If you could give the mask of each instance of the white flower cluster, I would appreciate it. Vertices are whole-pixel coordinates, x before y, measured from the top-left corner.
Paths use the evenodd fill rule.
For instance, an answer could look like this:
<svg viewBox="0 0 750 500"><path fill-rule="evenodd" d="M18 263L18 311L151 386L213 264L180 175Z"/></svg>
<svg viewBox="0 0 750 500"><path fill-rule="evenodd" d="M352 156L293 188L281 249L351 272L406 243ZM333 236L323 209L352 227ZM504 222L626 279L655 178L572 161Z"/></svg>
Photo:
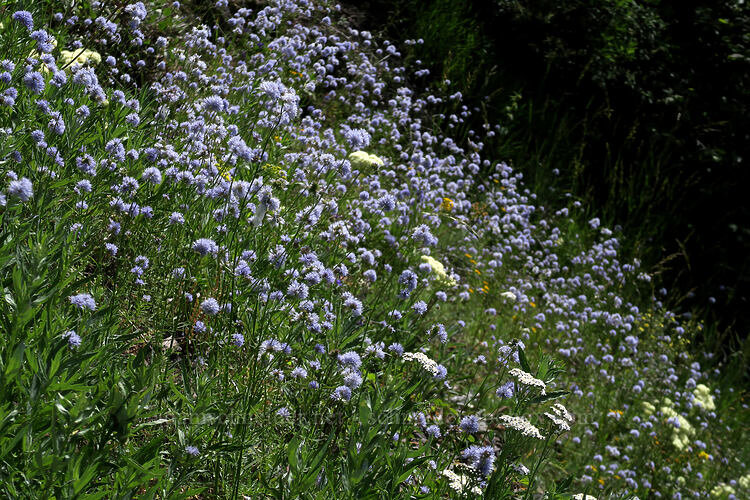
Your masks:
<svg viewBox="0 0 750 500"><path fill-rule="evenodd" d="M565 432L570 430L570 425L574 419L573 417L562 404L556 403L551 407L552 413L545 412L544 415L550 419L558 428L560 432Z"/></svg>
<svg viewBox="0 0 750 500"><path fill-rule="evenodd" d="M587 494L579 493L574 495L573 495L572 499L575 500L597 500L597 498Z"/></svg>
<svg viewBox="0 0 750 500"><path fill-rule="evenodd" d="M541 380L534 377L530 374L518 368L514 368L509 371L510 375L516 378L520 384L528 386L537 387L541 390L541 394L544 395L546 394L546 384Z"/></svg>
<svg viewBox="0 0 750 500"><path fill-rule="evenodd" d="M438 363L431 359L423 353L419 352L414 353L412 352L405 352L401 358L405 361L417 361L422 367L422 368L430 373L434 376L438 375Z"/></svg>
<svg viewBox="0 0 750 500"><path fill-rule="evenodd" d="M437 276L437 281L446 285L447 286L454 286L458 283L452 277L448 275L443 264L438 261L431 256L427 255L422 255L421 260L426 263L429 264L432 270Z"/></svg>
<svg viewBox="0 0 750 500"><path fill-rule="evenodd" d="M358 169L372 168L385 166L383 160L376 156L363 151L357 151L350 154L348 158L352 167Z"/></svg>
<svg viewBox="0 0 750 500"><path fill-rule="evenodd" d="M455 492L461 493L468 485L470 481L470 477L458 474L449 469L442 470L442 473L449 481L449 485ZM478 495L482 495L482 490L477 486L471 487L471 493Z"/></svg>
<svg viewBox="0 0 750 500"><path fill-rule="evenodd" d="M706 385L702 384L698 384L695 388L693 392L694 398L694 402L705 410L708 411L713 411L716 409L713 397L710 392L710 389Z"/></svg>
<svg viewBox="0 0 750 500"><path fill-rule="evenodd" d="M500 417L501 423L519 432L525 436L542 440L544 437L536 427L523 417L519 417L506 415Z"/></svg>
<svg viewBox="0 0 750 500"><path fill-rule="evenodd" d="M672 443L677 449L681 451L689 446L695 434L695 429L689 421L675 410L673 406L673 402L669 399L665 397L663 405L660 409L662 415L666 422L673 426L672 437Z"/></svg>

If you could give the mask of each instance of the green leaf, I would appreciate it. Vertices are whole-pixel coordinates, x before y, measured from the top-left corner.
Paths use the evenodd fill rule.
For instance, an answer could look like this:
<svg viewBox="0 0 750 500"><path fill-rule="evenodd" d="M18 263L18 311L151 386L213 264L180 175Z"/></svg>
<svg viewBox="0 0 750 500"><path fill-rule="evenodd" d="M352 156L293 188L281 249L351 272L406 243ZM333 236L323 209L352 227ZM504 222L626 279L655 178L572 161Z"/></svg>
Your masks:
<svg viewBox="0 0 750 500"><path fill-rule="evenodd" d="M292 474L298 470L298 454L301 442L299 437L296 436L289 442L287 450L288 462L292 470Z"/></svg>
<svg viewBox="0 0 750 500"><path fill-rule="evenodd" d="M528 373L532 373L527 359L524 351L522 348L518 347L518 351L519 361L520 364L522 369Z"/></svg>
<svg viewBox="0 0 750 500"><path fill-rule="evenodd" d="M74 491L76 494L80 493L83 488L93 479L97 472L97 464L93 464L86 468L81 477L76 480L73 484Z"/></svg>
<svg viewBox="0 0 750 500"><path fill-rule="evenodd" d="M530 400L530 403L535 404L557 399L570 393L568 391L560 390L562 391L556 391L550 392L544 395L538 396Z"/></svg>
<svg viewBox="0 0 750 500"><path fill-rule="evenodd" d="M9 380L13 379L17 371L19 371L23 363L26 345L22 342L17 345L12 354L6 366L3 383L7 385Z"/></svg>

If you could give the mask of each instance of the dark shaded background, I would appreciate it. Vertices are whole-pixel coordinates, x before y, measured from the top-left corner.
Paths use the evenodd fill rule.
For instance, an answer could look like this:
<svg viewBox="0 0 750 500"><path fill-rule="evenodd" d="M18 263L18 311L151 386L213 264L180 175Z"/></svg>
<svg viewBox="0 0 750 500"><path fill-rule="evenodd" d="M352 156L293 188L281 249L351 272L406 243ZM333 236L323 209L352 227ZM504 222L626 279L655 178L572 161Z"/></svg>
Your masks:
<svg viewBox="0 0 750 500"><path fill-rule="evenodd" d="M419 59L432 75L412 84L440 86L445 77L452 81L449 91L462 90L465 102L480 109L468 128L479 130L484 120L504 125L504 133L491 147L490 155L513 162L546 204L563 203L563 194L570 191L610 226L621 225L626 235L626 252L645 256L646 267L657 274L658 287L669 288L668 304L679 312L696 314L709 323L704 344L708 350L729 351L746 338L750 322L750 194L747 189L748 87L750 76L750 19L746 5L733 1L478 0L376 0L345 3L345 10L363 30L380 31L403 47L406 39L424 38L425 43L403 51L410 67Z"/></svg>

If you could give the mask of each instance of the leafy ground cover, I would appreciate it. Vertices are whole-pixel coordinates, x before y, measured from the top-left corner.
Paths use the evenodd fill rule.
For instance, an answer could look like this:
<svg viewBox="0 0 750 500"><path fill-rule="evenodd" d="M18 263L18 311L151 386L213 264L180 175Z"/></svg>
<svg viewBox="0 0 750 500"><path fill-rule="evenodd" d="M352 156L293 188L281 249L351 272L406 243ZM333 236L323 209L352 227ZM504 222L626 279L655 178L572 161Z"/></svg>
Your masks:
<svg viewBox="0 0 750 500"><path fill-rule="evenodd" d="M721 366L688 345L703 326L679 320L663 307L647 273L617 255L623 236L587 218L580 201L557 211L546 210L510 167L483 156L484 141L501 128L488 123L459 143L450 136L472 113L459 94L415 90L406 83L426 70L400 66L399 47L349 26L336 5L322 1L280 0L267 5L91 2L19 2L0 9L0 113L2 188L0 199L0 321L0 487L6 497L105 498L280 498L585 497L741 497L748 493L746 406L741 352Z"/></svg>

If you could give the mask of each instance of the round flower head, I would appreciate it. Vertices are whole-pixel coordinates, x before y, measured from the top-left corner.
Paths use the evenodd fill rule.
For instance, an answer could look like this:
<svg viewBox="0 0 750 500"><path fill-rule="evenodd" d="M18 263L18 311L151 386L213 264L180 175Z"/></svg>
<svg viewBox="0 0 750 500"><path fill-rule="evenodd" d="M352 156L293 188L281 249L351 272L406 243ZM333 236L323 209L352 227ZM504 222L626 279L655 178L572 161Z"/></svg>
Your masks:
<svg viewBox="0 0 750 500"><path fill-rule="evenodd" d="M24 26L30 31L33 29L33 19L32 14L28 11L24 10L20 10L13 13L11 19L18 22Z"/></svg>
<svg viewBox="0 0 750 500"><path fill-rule="evenodd" d="M509 398L513 397L514 393L514 386L513 382L507 382L499 387L496 392L496 395L501 398Z"/></svg>
<svg viewBox="0 0 750 500"><path fill-rule="evenodd" d="M353 369L359 369L362 363L361 359L358 353L354 351L350 351L345 353L338 355L338 360L341 365L347 366Z"/></svg>
<svg viewBox="0 0 750 500"><path fill-rule="evenodd" d="M200 307L203 312L208 315L212 316L218 314L221 308L217 300L213 298L208 298L202 302Z"/></svg>
<svg viewBox="0 0 750 500"><path fill-rule="evenodd" d="M39 72L33 71L24 75L23 80L24 85L35 94L40 94L44 91L45 85L44 77Z"/></svg>
<svg viewBox="0 0 750 500"><path fill-rule="evenodd" d="M192 249L196 252L202 256L209 254L211 254L215 256L218 252L218 246L212 239L202 238L195 241L192 245Z"/></svg>
<svg viewBox="0 0 750 500"><path fill-rule="evenodd" d="M33 196L33 189L31 181L28 178L24 177L18 180L11 181L8 188L8 194L19 199L23 202L30 200Z"/></svg>
<svg viewBox="0 0 750 500"><path fill-rule="evenodd" d="M494 449L489 446L482 447L475 445L473 445L462 452L462 457L467 460L468 464L484 476L487 477L492 473L495 458Z"/></svg>
<svg viewBox="0 0 750 500"><path fill-rule="evenodd" d="M436 425L429 425L425 430L425 432L429 437L437 439L441 437L441 433L440 428Z"/></svg>
<svg viewBox="0 0 750 500"><path fill-rule="evenodd" d="M371 136L366 130L362 129L351 129L346 131L344 135L347 140L354 149L360 149L366 147L370 144Z"/></svg>
<svg viewBox="0 0 750 500"><path fill-rule="evenodd" d="M89 294L84 293L71 296L69 298L70 303L76 306L80 309L88 309L93 312L96 308L96 304L94 298Z"/></svg>
<svg viewBox="0 0 750 500"><path fill-rule="evenodd" d="M154 167L149 167L144 170L142 176L142 180L149 182L155 185L161 184L162 180L162 176L161 172L158 168Z"/></svg>
<svg viewBox="0 0 750 500"><path fill-rule="evenodd" d="M244 344L245 340L243 335L239 333L234 333L232 336L232 344L238 347L242 347Z"/></svg>
<svg viewBox="0 0 750 500"><path fill-rule="evenodd" d="M81 338L77 335L75 331L71 330L64 333L63 337L67 339L69 344L71 348L78 348L81 344Z"/></svg>
<svg viewBox="0 0 750 500"><path fill-rule="evenodd" d="M331 399L342 401L350 401L352 393L350 388L344 385L336 388L331 395Z"/></svg>
<svg viewBox="0 0 750 500"><path fill-rule="evenodd" d="M460 422L459 426L461 430L465 432L471 434L476 434L479 430L479 426L480 422L478 417L474 415L463 417L463 419Z"/></svg>

